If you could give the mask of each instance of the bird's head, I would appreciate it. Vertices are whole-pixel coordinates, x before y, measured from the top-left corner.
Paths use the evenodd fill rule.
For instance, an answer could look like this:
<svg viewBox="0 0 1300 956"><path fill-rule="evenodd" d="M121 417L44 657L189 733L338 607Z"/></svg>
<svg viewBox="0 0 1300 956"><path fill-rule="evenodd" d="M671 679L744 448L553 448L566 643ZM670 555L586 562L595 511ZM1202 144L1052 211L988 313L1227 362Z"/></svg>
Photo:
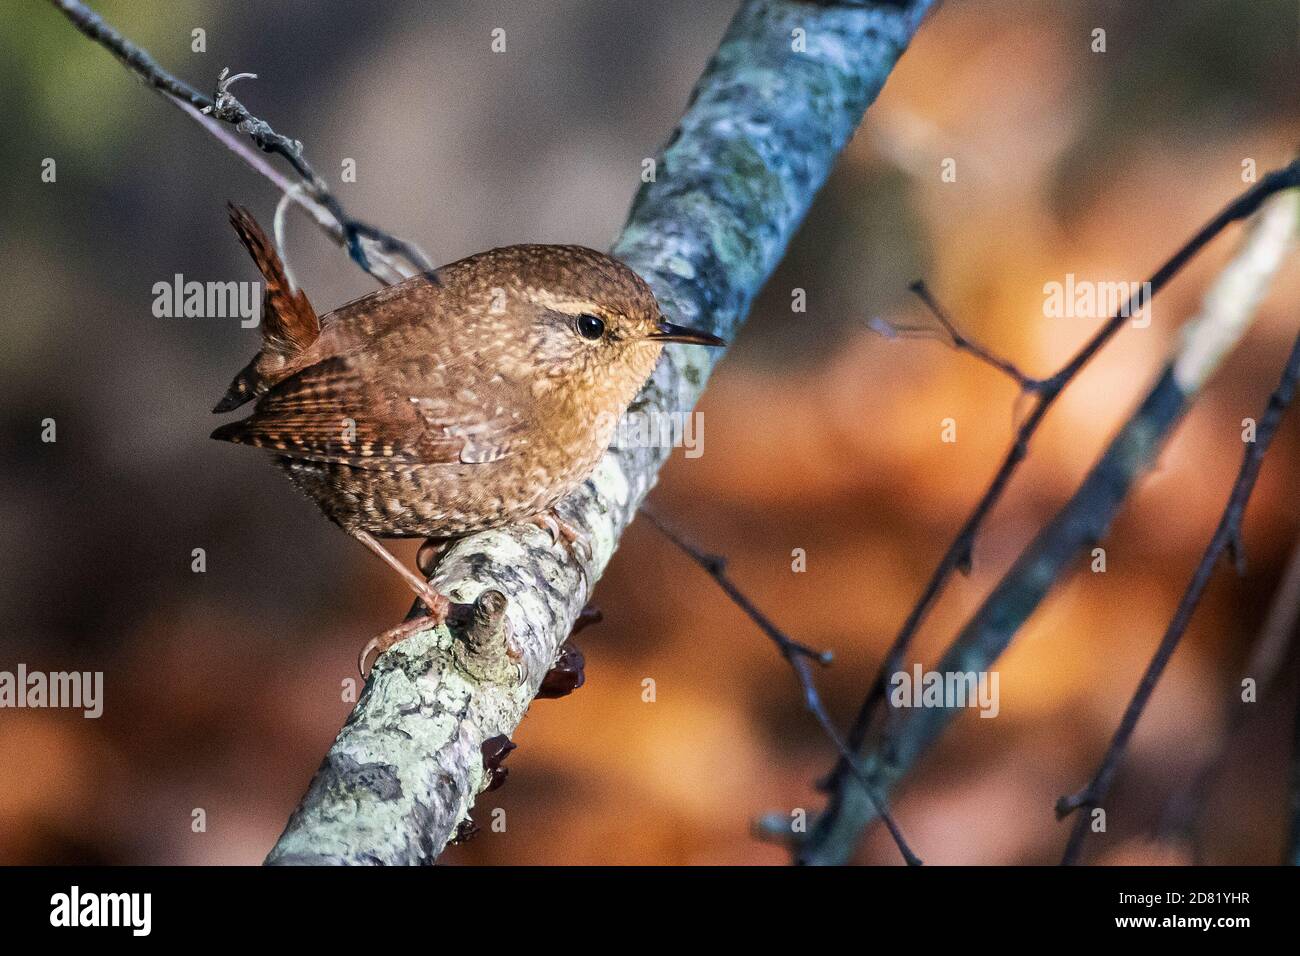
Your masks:
<svg viewBox="0 0 1300 956"><path fill-rule="evenodd" d="M497 284L484 290L498 300L487 307L502 316L502 334L519 337L511 349L539 398L547 394L590 404L599 412L621 412L649 377L665 343L677 342L720 347L727 343L711 333L675 325L665 319L649 286L629 267L607 255L583 247L559 245L511 246L488 253Z"/></svg>

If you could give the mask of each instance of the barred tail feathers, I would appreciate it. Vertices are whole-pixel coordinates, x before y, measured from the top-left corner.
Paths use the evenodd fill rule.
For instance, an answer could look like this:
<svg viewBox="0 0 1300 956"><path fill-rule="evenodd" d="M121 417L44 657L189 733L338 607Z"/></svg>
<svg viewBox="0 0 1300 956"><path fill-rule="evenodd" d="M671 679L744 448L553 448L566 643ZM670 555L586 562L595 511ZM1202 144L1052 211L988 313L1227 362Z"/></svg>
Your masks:
<svg viewBox="0 0 1300 956"><path fill-rule="evenodd" d="M242 243L253 259L265 281L261 321L263 340L261 351L238 374L214 409L218 413L230 411L259 396L283 376L275 375L317 340L320 330L319 320L306 294L291 283L273 243L246 208L229 202L230 221Z"/></svg>

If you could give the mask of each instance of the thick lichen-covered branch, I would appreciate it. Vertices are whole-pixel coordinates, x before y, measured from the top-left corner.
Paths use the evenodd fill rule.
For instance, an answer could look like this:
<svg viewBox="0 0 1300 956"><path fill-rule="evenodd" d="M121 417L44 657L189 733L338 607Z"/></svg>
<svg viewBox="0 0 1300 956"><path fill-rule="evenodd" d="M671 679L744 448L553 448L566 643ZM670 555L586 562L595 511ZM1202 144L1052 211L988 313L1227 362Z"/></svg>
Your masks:
<svg viewBox="0 0 1300 956"><path fill-rule="evenodd" d="M536 528L514 528L467 538L448 551L432 580L461 604L481 599L482 618L472 640L457 626L421 633L385 654L268 861L272 863L431 863L465 820L485 783L482 744L515 729L667 455L666 447L625 447L607 452L592 478L560 506L562 515L590 538L593 560L585 567ZM847 141L918 27L931 1L838 5L775 0L752 0L742 5L696 88L688 110L657 161L655 179L642 186L614 253L647 279L670 319L732 338ZM708 351L671 346L634 407L639 412L676 413L693 407L717 358ZM507 599L497 608L494 590Z"/></svg>

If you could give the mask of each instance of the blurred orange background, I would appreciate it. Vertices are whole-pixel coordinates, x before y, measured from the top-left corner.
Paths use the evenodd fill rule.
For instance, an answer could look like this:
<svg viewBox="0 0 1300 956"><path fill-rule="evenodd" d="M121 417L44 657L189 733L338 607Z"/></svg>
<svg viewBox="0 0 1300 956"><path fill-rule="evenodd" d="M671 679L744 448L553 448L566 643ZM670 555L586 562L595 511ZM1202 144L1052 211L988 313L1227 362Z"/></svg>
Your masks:
<svg viewBox="0 0 1300 956"><path fill-rule="evenodd" d="M28 4L0 31L0 81L10 133L0 144L5 348L0 353L6 462L0 473L0 668L104 670L103 718L56 710L0 710L0 862L260 863L350 708L342 693L361 643L402 616L410 600L398 579L329 524L257 455L207 441L213 404L257 342L235 319L155 319L155 281L256 278L225 223L224 201L236 198L269 222L275 191L42 4ZM922 322L907 283L923 276L966 331L1033 374L1049 374L1087 338L1096 321L1043 318L1043 285L1067 275L1138 281L1242 188L1242 161L1284 166L1300 141L1295 5L1284 2L947 2L923 26L827 185L703 399L705 455L671 461L651 501L701 546L728 555L736 581L794 637L837 654L820 678L831 713L847 725L884 650L1011 439L1016 389L994 371L933 341L883 341L867 321ZM260 74L237 91L249 109L296 138L354 214L420 244L436 263L520 240L611 245L638 182L641 159L659 151L735 7L730 3L181 3L96 2L95 7L175 73L207 90L223 67ZM750 835L765 811L822 806L813 784L833 760L778 653L704 575L644 521L636 522L595 593L606 621L581 635L588 683L568 699L536 702L517 732L507 786L478 799L477 820L503 807L508 825L446 852L444 863L783 864L788 852ZM1056 590L1001 660L1001 719L962 716L895 796L895 815L917 852L930 863L1055 863L1067 837L1052 804L1090 776L1217 520L1241 457L1240 420L1259 415L1296 330L1300 261L1282 271L1243 344L1232 354L1111 529L1105 574L1078 573ZM1288 419L1271 450L1246 520L1247 577L1221 569L1139 728L1110 801L1110 832L1088 845L1096 862L1186 862L1190 845L1149 837L1171 797L1214 753L1235 704L1238 675L1300 528L1300 430ZM1150 328L1127 328L1062 398L978 543L974 574L955 581L917 643L929 663L1039 527L1066 498L1137 400L1240 233L1232 229L1155 300ZM1295 684L1289 677L1253 707L1198 819L1202 860L1272 864L1282 854ZM290 220L294 272L322 312L373 286L302 219ZM888 836L873 828L858 859L898 863ZM939 441L940 419L958 420L957 443ZM57 158L57 183L40 182L42 158ZM57 444L39 441L44 417L57 419ZM339 184L342 159L356 159L357 182ZM492 28L506 28L507 53L490 52ZM1107 53L1090 51L1092 29L1107 30ZM193 28L207 30L207 53L190 51ZM957 182L940 182L943 159L957 160ZM791 572L792 549L806 549L807 572ZM196 547L207 551L207 573L189 570ZM807 313L791 311L793 289L806 290ZM643 678L656 680L657 701L642 702ZM194 809L206 811L207 832L191 832Z"/></svg>

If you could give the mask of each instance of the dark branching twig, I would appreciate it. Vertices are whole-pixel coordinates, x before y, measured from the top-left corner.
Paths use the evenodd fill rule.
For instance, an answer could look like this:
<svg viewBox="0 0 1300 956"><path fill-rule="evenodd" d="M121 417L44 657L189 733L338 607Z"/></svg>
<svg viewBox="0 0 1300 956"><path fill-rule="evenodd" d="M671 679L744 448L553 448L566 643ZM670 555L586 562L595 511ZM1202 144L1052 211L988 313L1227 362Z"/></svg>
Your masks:
<svg viewBox="0 0 1300 956"><path fill-rule="evenodd" d="M827 712L812 674L810 660L827 667L834 658L830 651L818 651L791 638L758 608L728 575L725 557L706 552L687 540L652 510L643 504L641 512L665 537L708 573L734 604L742 610L774 644L791 667L800 684L805 705L834 745L841 759L848 762L906 861L910 865L920 865L921 861L912 851L885 804L884 798L877 795L844 738Z"/></svg>
<svg viewBox="0 0 1300 956"><path fill-rule="evenodd" d="M284 158L302 180L306 193L330 212L338 227L330 231L331 237L345 246L353 260L364 270L382 282L388 281L377 272L361 241L370 239L381 252L399 255L417 272L431 271L432 265L418 248L375 227L351 217L304 156L302 143L278 133L265 121L253 115L229 91L230 84L256 75L243 73L231 75L223 69L214 96L208 96L164 70L149 53L125 37L79 0L50 0L84 34L103 47L152 88L165 96L231 125L251 139L258 149Z"/></svg>
<svg viewBox="0 0 1300 956"><path fill-rule="evenodd" d="M1298 336L1289 356L1279 383L1257 425L1255 441L1249 444L1220 522L1193 575L1176 611L1127 708L1098 769L1089 783L1077 793L1057 802L1057 816L1062 819L1071 813L1080 811L1062 860L1066 866L1077 862L1090 827L1092 811L1098 807L1107 794L1132 734L1167 664L1176 650L1219 560L1240 540L1243 514L1252 492L1263 460L1279 423L1294 394L1297 379L1300 375L1300 340Z"/></svg>
<svg viewBox="0 0 1300 956"><path fill-rule="evenodd" d="M966 351L981 361L1011 378L1024 393L1036 393L1044 388L1044 381L1027 375L1012 362L996 354L960 331L947 312L932 294L923 280L915 280L908 289L920 299L940 325L947 338L948 344L959 351ZM927 327L893 325L882 319L875 319L871 324L872 328L887 337L903 336L934 338L932 330Z"/></svg>
<svg viewBox="0 0 1300 956"><path fill-rule="evenodd" d="M1240 676L1254 680L1258 701L1269 697L1276 686L1278 673L1294 641L1300 616L1300 541L1293 548L1263 625ZM1211 756L1191 779L1175 792L1168 802L1155 831L1160 840L1184 838L1191 844L1194 860L1199 862L1199 845L1195 837L1195 825L1217 774L1227 759L1232 745L1242 731L1253 708L1241 705L1241 679L1234 694L1237 704L1231 711L1227 724Z"/></svg>
<svg viewBox="0 0 1300 956"><path fill-rule="evenodd" d="M727 595L776 645L781 654L788 660L803 658L814 660L825 667L833 662L833 654L828 651L819 651L792 639L779 628L736 586L727 573L727 562L724 556L707 553L688 541L650 508L643 506L641 511L659 531L707 572Z"/></svg>
<svg viewBox="0 0 1300 956"><path fill-rule="evenodd" d="M1230 224L1249 217L1270 195L1300 184L1300 159L1279 170L1273 171L1224 207L1151 276L1144 290L1141 286L1121 309L1104 324L1065 365L1047 379L1033 379L984 350L963 346L1013 377L1033 396L1032 405L995 475L938 564L889 649L850 730L848 743L855 754L860 751L887 695L890 675L902 668L908 647L955 570L969 572L975 538L984 521L1000 499L1027 451L1029 443L1055 401L1093 357L1120 331L1126 321L1161 290L1200 250ZM842 760L832 776L832 789L842 783L845 764ZM946 318L940 318L955 341L967 342ZM834 801L826 812L838 812ZM931 300L919 292L928 305Z"/></svg>

